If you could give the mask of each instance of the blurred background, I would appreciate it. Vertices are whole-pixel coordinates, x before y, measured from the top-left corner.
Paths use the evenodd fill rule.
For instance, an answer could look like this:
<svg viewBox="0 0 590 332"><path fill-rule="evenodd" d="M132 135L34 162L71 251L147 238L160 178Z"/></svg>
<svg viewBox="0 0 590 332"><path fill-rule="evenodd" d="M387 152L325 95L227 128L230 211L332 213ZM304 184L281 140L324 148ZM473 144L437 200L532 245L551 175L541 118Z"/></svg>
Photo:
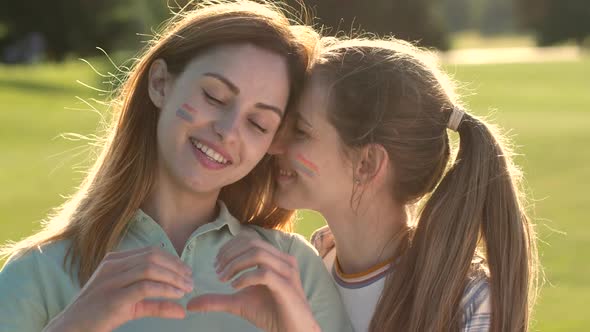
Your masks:
<svg viewBox="0 0 590 332"><path fill-rule="evenodd" d="M530 211L537 225L541 257L546 279L535 313L532 331L590 331L590 316L585 306L590 300L590 265L584 262L590 252L590 227L585 216L590 202L587 190L590 180L590 0L306 0L307 4L327 33L366 31L380 35L391 34L436 50L446 71L458 80L468 105L476 114L487 115L507 131L518 149L517 163L523 168L530 199ZM102 134L103 120L109 117L105 102L132 58L171 13L170 7L178 7L188 1L144 0L3 1L0 19L0 243L21 238L38 229L41 220L75 190L97 150L84 138ZM303 210L296 230L306 236L324 223L320 215ZM297 8L296 1L285 1Z"/></svg>

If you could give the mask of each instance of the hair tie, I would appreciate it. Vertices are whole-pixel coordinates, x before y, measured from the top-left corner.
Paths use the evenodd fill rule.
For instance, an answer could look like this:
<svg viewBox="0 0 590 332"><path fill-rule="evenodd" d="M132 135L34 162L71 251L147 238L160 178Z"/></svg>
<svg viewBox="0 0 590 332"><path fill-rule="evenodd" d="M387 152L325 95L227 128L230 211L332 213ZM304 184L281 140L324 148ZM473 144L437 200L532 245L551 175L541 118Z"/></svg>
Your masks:
<svg viewBox="0 0 590 332"><path fill-rule="evenodd" d="M453 131L457 131L465 113L465 111L459 107L455 106L452 111L448 121L447 128L453 130Z"/></svg>

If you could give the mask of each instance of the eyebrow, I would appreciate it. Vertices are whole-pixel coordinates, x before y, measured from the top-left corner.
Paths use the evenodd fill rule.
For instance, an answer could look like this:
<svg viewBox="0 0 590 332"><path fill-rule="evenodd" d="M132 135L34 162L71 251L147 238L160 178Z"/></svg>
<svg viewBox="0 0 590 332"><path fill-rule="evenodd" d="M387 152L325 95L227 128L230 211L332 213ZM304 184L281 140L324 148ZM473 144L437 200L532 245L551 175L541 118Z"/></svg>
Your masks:
<svg viewBox="0 0 590 332"><path fill-rule="evenodd" d="M205 73L204 76L206 76L214 78L220 81L226 85L234 94L239 94L240 91L238 87L225 77L219 74L215 73Z"/></svg>
<svg viewBox="0 0 590 332"><path fill-rule="evenodd" d="M254 106L260 109L267 110L271 111L275 113L281 118L283 117L284 113L280 108L266 104L262 103L258 103Z"/></svg>

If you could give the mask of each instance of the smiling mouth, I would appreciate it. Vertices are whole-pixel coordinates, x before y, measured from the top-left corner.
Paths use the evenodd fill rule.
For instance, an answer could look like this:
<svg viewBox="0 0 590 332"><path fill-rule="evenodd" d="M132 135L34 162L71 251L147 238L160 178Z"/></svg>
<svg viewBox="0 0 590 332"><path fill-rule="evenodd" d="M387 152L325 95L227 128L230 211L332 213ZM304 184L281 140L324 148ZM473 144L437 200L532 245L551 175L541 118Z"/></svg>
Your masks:
<svg viewBox="0 0 590 332"><path fill-rule="evenodd" d="M280 169L279 171L279 175L282 177L287 177L291 178L292 177L296 177L296 173L292 171L283 169Z"/></svg>
<svg viewBox="0 0 590 332"><path fill-rule="evenodd" d="M293 183L296 181L298 176L296 172L288 169L280 168L278 170L278 174L276 178L279 185L284 185L288 184Z"/></svg>
<svg viewBox="0 0 590 332"><path fill-rule="evenodd" d="M221 165L231 165L233 162L227 159L217 152L211 147L205 144L194 137L190 137L191 144L197 149L203 153L208 159Z"/></svg>

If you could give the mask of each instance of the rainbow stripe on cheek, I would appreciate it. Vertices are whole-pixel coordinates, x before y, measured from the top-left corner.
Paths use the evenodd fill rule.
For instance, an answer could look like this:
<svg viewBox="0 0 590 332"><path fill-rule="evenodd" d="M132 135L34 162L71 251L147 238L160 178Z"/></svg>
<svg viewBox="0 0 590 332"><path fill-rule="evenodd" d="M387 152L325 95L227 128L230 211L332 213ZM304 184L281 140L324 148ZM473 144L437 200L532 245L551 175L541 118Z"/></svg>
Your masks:
<svg viewBox="0 0 590 332"><path fill-rule="evenodd" d="M298 169L298 170L311 177L318 175L319 171L318 167L312 162L303 157L301 154L297 154L295 159L293 161L293 166Z"/></svg>
<svg viewBox="0 0 590 332"><path fill-rule="evenodd" d="M193 107L186 103L185 103L176 111L176 115L182 119L190 123L191 123L195 120L194 119L191 113L195 114L198 112Z"/></svg>

